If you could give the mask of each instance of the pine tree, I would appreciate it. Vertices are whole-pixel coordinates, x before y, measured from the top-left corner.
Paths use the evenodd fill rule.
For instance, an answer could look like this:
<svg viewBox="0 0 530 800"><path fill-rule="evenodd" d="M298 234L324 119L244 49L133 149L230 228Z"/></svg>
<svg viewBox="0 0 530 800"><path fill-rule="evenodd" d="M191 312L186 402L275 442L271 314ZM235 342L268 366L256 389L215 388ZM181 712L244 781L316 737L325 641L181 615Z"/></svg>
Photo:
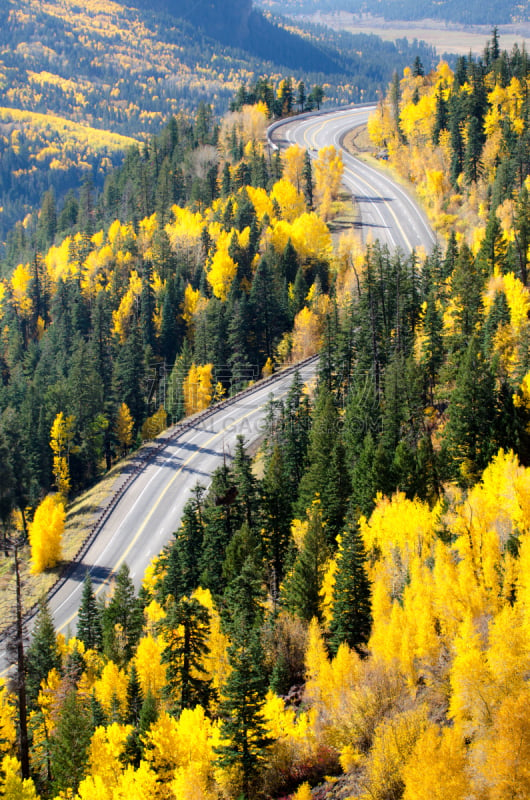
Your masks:
<svg viewBox="0 0 530 800"><path fill-rule="evenodd" d="M321 601L320 594L324 572L324 568L330 554L320 501L318 497L313 501L309 514L308 527L302 546L295 559L292 571L284 583L284 598L288 608L303 620L310 621L313 617L322 620Z"/></svg>
<svg viewBox="0 0 530 800"><path fill-rule="evenodd" d="M221 691L222 698L219 709L222 739L228 741L216 748L218 765L227 768L236 768L239 772L242 798L249 800L254 797L260 782L259 774L267 749L272 742L266 731L262 711L267 690L266 672L260 637L260 626L262 621L261 586L254 576L252 561L248 560L243 566L241 573L231 584L227 592L228 618L225 622L231 641L228 651L229 661L232 669Z"/></svg>
<svg viewBox="0 0 530 800"><path fill-rule="evenodd" d="M444 449L450 460L448 467L451 474L458 478L463 485L473 485L487 465L496 448L496 406L493 377L480 349L477 335L473 336L457 374L456 384L451 397L448 410L449 420L444 432Z"/></svg>
<svg viewBox="0 0 530 800"><path fill-rule="evenodd" d="M167 684L167 694L177 715L185 708L191 708L198 704L208 708L211 683L206 679L203 661L209 651L206 641L209 630L209 611L196 600L183 597L177 602L172 603L163 622L163 635L166 646L162 654L162 662L166 664Z"/></svg>
<svg viewBox="0 0 530 800"><path fill-rule="evenodd" d="M333 597L330 646L334 655L343 641L362 653L369 637L371 625L371 588L366 568L366 554L357 522L350 522L342 536L337 558L337 567Z"/></svg>
<svg viewBox="0 0 530 800"><path fill-rule="evenodd" d="M87 570L84 581L81 603L78 613L77 634L77 638L84 643L87 649L101 650L103 642L102 628L100 610L97 605L90 574Z"/></svg>
<svg viewBox="0 0 530 800"><path fill-rule="evenodd" d="M60 668L61 661L57 643L55 630L52 618L46 599L44 597L39 603L39 611L33 631L31 642L26 654L26 681L28 704L35 708L40 688L41 682L46 679L50 670Z"/></svg>
<svg viewBox="0 0 530 800"><path fill-rule="evenodd" d="M276 442L270 455L267 460L263 479L261 483L264 533L266 554L269 568L269 583L273 601L278 600L279 588L284 576L284 565L290 541L290 523L293 501L293 491L286 465L284 453L279 443Z"/></svg>
<svg viewBox="0 0 530 800"><path fill-rule="evenodd" d="M123 563L116 576L113 593L103 612L102 622L104 651L107 655L118 663L125 663L129 661L139 638L142 629L143 617L142 608L140 602L135 596L134 586L131 580L127 564Z"/></svg>
<svg viewBox="0 0 530 800"><path fill-rule="evenodd" d="M51 753L53 788L55 794L70 787L75 793L80 782L84 776L88 761L88 750L92 734L90 705L88 698L79 694L74 686L67 684L64 698L57 712L54 728L51 737Z"/></svg>
<svg viewBox="0 0 530 800"><path fill-rule="evenodd" d="M259 507L259 499L257 482L252 469L252 460L245 450L245 445L243 436L239 435L237 438L232 468L232 472L234 477L234 484L237 490L236 502L241 520L245 520L250 528L257 523Z"/></svg>
<svg viewBox="0 0 530 800"><path fill-rule="evenodd" d="M170 595L177 601L181 596L191 594L199 585L199 562L203 544L202 497L204 490L202 486L197 485L193 492L193 497L188 500L184 507L181 524L169 549L165 563L165 573L160 585L159 593L162 603Z"/></svg>

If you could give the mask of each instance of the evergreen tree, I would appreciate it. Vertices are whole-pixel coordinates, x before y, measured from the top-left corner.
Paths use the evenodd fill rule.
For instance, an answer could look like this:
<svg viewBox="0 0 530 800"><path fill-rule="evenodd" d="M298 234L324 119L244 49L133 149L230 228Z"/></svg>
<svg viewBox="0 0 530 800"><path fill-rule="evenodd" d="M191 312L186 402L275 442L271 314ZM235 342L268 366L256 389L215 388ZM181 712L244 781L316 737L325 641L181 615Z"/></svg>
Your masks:
<svg viewBox="0 0 530 800"><path fill-rule="evenodd" d="M274 602L278 599L279 588L284 576L284 565L290 541L290 524L293 501L292 497L293 493L289 473L286 466L284 453L280 445L276 442L270 455L267 460L263 479L261 483L264 533L265 541L266 556L269 567L269 582L271 594Z"/></svg>
<svg viewBox="0 0 530 800"><path fill-rule="evenodd" d="M228 613L225 622L231 641L228 652L231 671L221 691L222 699L219 708L222 739L227 741L215 749L218 755L217 763L224 768L236 768L240 779L241 795L246 800L254 798L260 784L260 769L271 740L267 735L262 711L267 691L267 683L263 652L260 639L260 625L262 621L262 589L255 577L252 563L249 558L242 567L241 574L233 580L227 592Z"/></svg>
<svg viewBox="0 0 530 800"><path fill-rule="evenodd" d="M81 603L78 613L77 634L77 638L84 643L87 649L101 650L103 642L103 638L100 609L98 608L90 574L87 570L84 581Z"/></svg>
<svg viewBox="0 0 530 800"><path fill-rule="evenodd" d="M304 192L309 209L313 209L313 183L311 159L308 151L306 150L304 162L304 166L302 175L304 182Z"/></svg>
<svg viewBox="0 0 530 800"><path fill-rule="evenodd" d="M362 538L356 522L350 522L343 534L337 558L337 568L333 598L330 645L332 653L336 653L341 643L344 642L362 653L370 635L371 619L371 593L370 582L366 570L366 555Z"/></svg>
<svg viewBox="0 0 530 800"><path fill-rule="evenodd" d="M170 545L165 562L165 573L160 585L159 593L162 603L170 595L176 600L185 595L190 595L199 585L199 563L203 540L202 504L203 486L197 485L194 490L193 495L185 504L180 528L175 534L174 540Z"/></svg>
<svg viewBox="0 0 530 800"><path fill-rule="evenodd" d="M115 579L113 593L104 610L102 622L104 651L107 655L118 663L126 663L130 660L141 633L143 620L143 613L140 601L135 596L134 588L127 564L123 563L118 572Z"/></svg>
<svg viewBox="0 0 530 800"><path fill-rule="evenodd" d="M39 603L39 610L33 631L31 642L26 654L26 683L28 704L32 707L36 706L38 695L40 690L41 682L47 678L49 672L53 669L59 669L61 662L55 631L51 614L45 597Z"/></svg>
<svg viewBox="0 0 530 800"><path fill-rule="evenodd" d="M493 377L480 349L478 338L475 334L471 340L457 374L456 384L451 396L448 411L449 420L444 431L444 450L449 458L448 469L465 486L471 485L477 480L496 450L496 404Z"/></svg>
<svg viewBox="0 0 530 800"><path fill-rule="evenodd" d="M66 684L64 697L56 715L54 728L51 737L51 759L53 782L53 789L56 794L70 787L75 793L81 780L85 775L88 759L88 750L93 730L91 723L92 717L88 698L77 692L75 686Z"/></svg>
<svg viewBox="0 0 530 800"><path fill-rule="evenodd" d="M210 692L210 681L206 679L203 661L209 651L206 641L209 630L209 611L196 600L183 597L177 602L172 602L162 625L165 648L162 654L162 662L166 664L167 686L167 694L176 713L180 714L184 708L191 708L198 704L208 708Z"/></svg>
<svg viewBox="0 0 530 800"><path fill-rule="evenodd" d="M313 502L309 512L308 527L301 548L296 556L291 574L287 578L284 585L284 598L289 609L302 619L309 622L313 617L322 620L320 595L325 565L330 554L320 501L318 496Z"/></svg>
<svg viewBox="0 0 530 800"><path fill-rule="evenodd" d="M243 436L239 435L237 438L233 462L231 470L234 478L234 484L237 490L236 501L237 508L241 519L245 521L250 528L257 524L259 512L259 501L257 481L254 475L252 464L252 460L245 450L245 445Z"/></svg>

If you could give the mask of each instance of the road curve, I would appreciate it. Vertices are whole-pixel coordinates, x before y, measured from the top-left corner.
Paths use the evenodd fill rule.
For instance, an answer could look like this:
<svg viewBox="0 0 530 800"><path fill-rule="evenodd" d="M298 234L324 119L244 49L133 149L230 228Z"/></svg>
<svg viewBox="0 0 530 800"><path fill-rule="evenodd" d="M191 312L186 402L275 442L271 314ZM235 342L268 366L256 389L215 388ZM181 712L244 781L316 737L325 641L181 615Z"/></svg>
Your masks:
<svg viewBox="0 0 530 800"><path fill-rule="evenodd" d="M304 115L276 123L269 128L269 138L273 145L282 148L295 143L308 149L312 157L316 156L318 149L331 144L342 151L344 166L343 184L350 191L358 206L361 220L360 227L364 242L379 240L393 251L399 250L406 254L421 247L429 254L436 243L436 238L425 216L405 190L382 172L366 164L343 149L342 144L345 135L354 128L366 124L369 115L375 110L375 106L359 106L323 113Z"/></svg>
<svg viewBox="0 0 530 800"><path fill-rule="evenodd" d="M212 472L233 452L237 437L241 433L249 444L261 434L268 399L272 395L276 400L286 395L292 381L293 371L287 370L192 420L167 431L150 446L140 449L122 475L108 506L104 509L78 559L50 593L49 602L56 629L66 634L75 634L77 610L79 606L84 576L89 570L96 593L104 592L122 563L127 561L136 587L140 585L145 569L154 556L160 552L178 526L184 506L197 482L208 485ZM345 166L344 183L359 204L364 239L379 239L391 248L408 252L422 245L429 252L435 243L435 238L423 215L403 189L383 175L342 150ZM346 132L366 122L371 108L360 107L291 119L272 126L269 136L277 147L296 142L308 149L313 156L322 145L334 144L338 149ZM316 371L316 358L300 365L303 381L311 379ZM0 650L0 669L7 667L5 655Z"/></svg>
<svg viewBox="0 0 530 800"><path fill-rule="evenodd" d="M86 572L90 572L95 591L100 594L107 589L112 578L123 562L128 563L135 586L139 587L147 565L162 549L178 526L185 504L197 482L208 487L212 472L233 454L238 434L248 443L256 440L262 432L267 404L271 396L278 400L286 395L292 383L295 368L288 369L193 418L168 430L153 443L139 450L118 480L118 485L107 509L103 511L81 556L72 566L66 575L50 593L49 604L57 631L73 636L76 631L76 615L81 599L82 585ZM316 372L317 357L299 364L302 381L310 381ZM5 654L0 651L0 670L7 667Z"/></svg>

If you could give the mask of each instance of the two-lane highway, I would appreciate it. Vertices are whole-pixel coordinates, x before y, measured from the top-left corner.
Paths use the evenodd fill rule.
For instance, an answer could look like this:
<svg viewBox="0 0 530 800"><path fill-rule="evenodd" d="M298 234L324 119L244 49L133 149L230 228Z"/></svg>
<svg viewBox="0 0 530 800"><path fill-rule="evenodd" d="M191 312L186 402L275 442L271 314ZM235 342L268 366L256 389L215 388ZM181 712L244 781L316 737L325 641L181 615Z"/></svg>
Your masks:
<svg viewBox="0 0 530 800"><path fill-rule="evenodd" d="M112 497L108 508L98 523L80 559L51 593L49 600L57 631L74 634L76 629L76 614L81 599L82 583L88 569L97 593L104 592L122 563L127 561L136 586L140 585L146 566L160 552L180 523L183 508L197 482L208 485L213 471L234 451L237 436L241 434L250 443L261 434L268 399L271 395L278 399L285 396L292 382L292 372L286 371L196 420L182 427L170 430L160 438L151 457L144 460L145 450L140 451L118 482L123 488ZM435 239L422 213L403 190L388 178L343 151L345 167L344 182L359 205L364 239L379 239L391 248L408 252L421 246L430 251ZM276 125L270 132L271 139L280 146L296 142L308 148L313 157L323 145L333 144L339 149L345 133L354 127L365 123L370 109L365 107L294 118ZM303 381L311 380L316 370L316 359L300 366ZM0 654L0 665L6 666L5 655Z"/></svg>
<svg viewBox="0 0 530 800"><path fill-rule="evenodd" d="M273 125L268 136L275 146L284 147L295 143L306 148L314 158L320 148L332 144L341 151L344 164L343 184L351 193L358 206L360 214L362 235L365 242L379 240L393 251L400 250L405 253L424 248L426 252L431 252L436 240L424 214L403 188L394 182L386 175L354 157L342 148L343 137L354 128L366 124L369 116L375 110L375 106L364 106L290 119Z"/></svg>
<svg viewBox="0 0 530 800"><path fill-rule="evenodd" d="M107 590L111 580L123 562L127 562L136 587L140 585L147 565L163 548L179 525L184 506L196 484L209 485L213 471L234 453L237 437L241 434L247 443L255 440L262 434L269 398L278 400L286 395L292 383L294 371L290 368L265 381L187 424L170 429L157 440L155 455L144 462L142 448L118 480L118 484L125 484L125 489L112 503L112 512L107 515L83 556L70 570L66 577L50 595L49 603L57 631L73 635L76 631L76 617L81 598L83 582L86 572L90 572L96 594ZM315 376L317 362L316 358L300 364L300 376L305 383ZM0 652L0 670L6 667L5 652Z"/></svg>

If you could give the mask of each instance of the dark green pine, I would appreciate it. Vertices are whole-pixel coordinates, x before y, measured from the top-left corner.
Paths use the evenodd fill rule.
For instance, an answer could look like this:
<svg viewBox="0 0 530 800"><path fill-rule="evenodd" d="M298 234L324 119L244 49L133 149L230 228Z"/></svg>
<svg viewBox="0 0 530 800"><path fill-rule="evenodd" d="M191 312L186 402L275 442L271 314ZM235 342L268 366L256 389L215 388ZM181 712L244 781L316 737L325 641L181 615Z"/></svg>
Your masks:
<svg viewBox="0 0 530 800"><path fill-rule="evenodd" d="M341 546L337 558L337 569L333 596L330 647L334 655L343 641L362 654L369 637L371 626L371 587L366 568L366 553L357 522L352 522L347 527L342 536Z"/></svg>
<svg viewBox="0 0 530 800"><path fill-rule="evenodd" d="M51 614L45 598L39 602L39 610L35 624L30 645L27 652L26 673L26 684L29 706L36 707L41 682L46 679L50 670L60 668L61 661L56 638L56 634Z"/></svg>
<svg viewBox="0 0 530 800"><path fill-rule="evenodd" d="M91 722L92 716L90 705L88 698L77 694L75 687L69 687L58 711L55 718L55 726L50 740L51 744L51 770L53 777L53 792L57 794L70 787L75 793L80 782L85 775L88 759L88 750L93 730Z"/></svg>
<svg viewBox="0 0 530 800"><path fill-rule="evenodd" d="M118 663L127 663L130 659L141 634L143 622L143 613L140 601L136 597L128 566L125 562L120 568L116 576L113 594L103 612L103 638L104 650L107 655ZM116 634L119 627L119 636Z"/></svg>
<svg viewBox="0 0 530 800"><path fill-rule="evenodd" d="M302 547L295 559L292 571L284 583L284 597L287 607L300 618L309 622L313 617L322 620L320 594L325 566L330 554L325 527L318 501L310 511L308 527Z"/></svg>
<svg viewBox="0 0 530 800"><path fill-rule="evenodd" d="M84 579L82 597L78 613L77 638L84 643L87 649L101 650L103 643L103 635L100 609L97 604L93 588L91 577L88 571Z"/></svg>
<svg viewBox="0 0 530 800"><path fill-rule="evenodd" d="M162 662L166 665L167 685L166 683L167 694L177 716L186 708L191 708L199 704L205 708L209 706L210 690L210 681L205 677L204 660L208 653L207 638L210 627L209 611L195 599L182 598L177 602L171 603L163 624L163 634L166 646L162 654Z"/></svg>
<svg viewBox="0 0 530 800"><path fill-rule="evenodd" d="M446 465L448 472L464 486L473 484L479 477L497 448L496 439L497 414L494 381L489 366L486 362L480 348L477 336L473 336L458 371L455 387L452 393L448 409L448 422L444 431L443 452L448 460Z"/></svg>
<svg viewBox="0 0 530 800"><path fill-rule="evenodd" d="M231 640L228 655L232 669L222 690L222 698L219 708L222 739L226 741L216 748L218 765L225 767L238 767L241 778L241 796L247 800L255 797L260 785L260 769L272 740L267 734L262 711L267 693L267 677L261 640L261 635L263 589L260 581L256 579L251 559L247 559L238 575L231 583L226 592L227 608L223 622Z"/></svg>

